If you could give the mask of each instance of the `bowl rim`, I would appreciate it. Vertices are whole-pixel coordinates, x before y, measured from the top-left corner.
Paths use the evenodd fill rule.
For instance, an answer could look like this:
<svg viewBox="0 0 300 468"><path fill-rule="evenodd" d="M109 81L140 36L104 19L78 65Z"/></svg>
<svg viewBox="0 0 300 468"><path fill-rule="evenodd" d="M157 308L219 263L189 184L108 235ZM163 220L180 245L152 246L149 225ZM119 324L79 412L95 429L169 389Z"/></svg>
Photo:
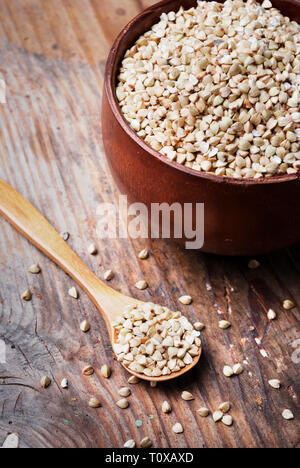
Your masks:
<svg viewBox="0 0 300 468"><path fill-rule="evenodd" d="M166 8L169 4L174 2L174 0L163 0L147 8L136 16L124 27L115 40L108 56L105 70L104 85L109 104L119 124L128 136L139 146L146 152L161 162L173 168L196 178L207 179L216 183L224 183L240 185L271 185L275 184L295 181L300 179L300 171L293 174L286 174L256 179L252 178L232 178L223 176L219 176L204 172L198 172L175 161L170 160L154 149L140 138L134 130L130 126L123 114L117 98L115 82L116 74L120 64L117 59L119 49L123 40L128 33L135 28L136 24L143 18L149 14L164 7ZM177 0L179 8L181 0ZM299 0L292 0L297 4Z"/></svg>

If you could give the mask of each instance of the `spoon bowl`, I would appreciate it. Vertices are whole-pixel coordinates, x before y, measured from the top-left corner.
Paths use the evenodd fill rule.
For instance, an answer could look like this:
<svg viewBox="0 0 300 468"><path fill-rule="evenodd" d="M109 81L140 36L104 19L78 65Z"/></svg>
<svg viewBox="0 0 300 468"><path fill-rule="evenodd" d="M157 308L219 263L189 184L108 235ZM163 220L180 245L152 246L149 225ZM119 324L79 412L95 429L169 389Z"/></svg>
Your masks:
<svg viewBox="0 0 300 468"><path fill-rule="evenodd" d="M147 376L143 374L136 372L128 368L124 365L121 363L126 370L131 374L141 379L148 381L161 382L171 380L184 374L190 370L197 364L200 359L202 352L202 345L200 345L199 350L199 354L193 358L193 362L190 364L185 366L184 368L177 372L173 372L169 375L159 376L161 377L155 377ZM114 328L113 337L113 344L117 343L117 334ZM139 301L137 301L141 304L143 303Z"/></svg>
<svg viewBox="0 0 300 468"><path fill-rule="evenodd" d="M184 368L177 372L173 372L169 375L157 377L154 377L146 376L143 374L138 373L133 371L125 366L123 366L128 372L142 380L157 382L161 382L168 381L181 376L192 369L198 362L201 356L202 352L202 348L200 347L199 355L195 357L194 358L192 363L184 367Z"/></svg>
<svg viewBox="0 0 300 468"><path fill-rule="evenodd" d="M114 324L120 316L122 316L127 307L145 304L141 301L124 295L114 290L99 279L83 262L73 251L49 223L34 207L9 185L0 178L0 213L20 232L33 244L58 265L82 287L99 310L105 321L109 334L112 345L116 343L117 336L115 332ZM202 348L200 347L198 356L194 357L193 362L179 371L166 376L154 377L150 377L133 371L124 366L127 371L133 375L141 379L151 381L166 381L180 376L188 371L197 364L201 355Z"/></svg>

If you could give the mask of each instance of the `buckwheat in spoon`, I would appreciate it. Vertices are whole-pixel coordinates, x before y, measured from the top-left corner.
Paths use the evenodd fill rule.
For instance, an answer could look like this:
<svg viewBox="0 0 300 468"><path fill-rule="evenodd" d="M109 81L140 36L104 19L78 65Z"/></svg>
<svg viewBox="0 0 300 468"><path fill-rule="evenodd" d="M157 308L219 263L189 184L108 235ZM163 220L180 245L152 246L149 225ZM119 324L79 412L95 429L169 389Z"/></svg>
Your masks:
<svg viewBox="0 0 300 468"><path fill-rule="evenodd" d="M98 279L77 256L48 222L34 207L9 185L0 179L0 213L31 242L58 265L78 283L87 293L102 315L107 325L114 351L122 365L132 374L141 379L152 381L166 381L180 376L194 367L199 360L202 352L200 334L180 312L173 312L167 308L155 304L145 303L117 292Z"/></svg>

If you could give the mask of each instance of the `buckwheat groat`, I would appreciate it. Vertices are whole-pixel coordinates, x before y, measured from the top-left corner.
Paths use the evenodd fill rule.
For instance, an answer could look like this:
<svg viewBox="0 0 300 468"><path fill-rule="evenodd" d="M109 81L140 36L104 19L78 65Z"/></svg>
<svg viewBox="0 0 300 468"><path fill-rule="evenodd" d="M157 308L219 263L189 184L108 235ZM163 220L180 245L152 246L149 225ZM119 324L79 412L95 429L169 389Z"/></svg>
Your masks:
<svg viewBox="0 0 300 468"><path fill-rule="evenodd" d="M135 308L129 307L115 325L115 329L117 336L117 341L114 346L114 350L120 362L129 369L152 377L158 377L171 374L180 370L193 362L193 358L199 354L201 345L200 332L194 329L192 324L179 312L172 312L168 308L157 305L147 303Z"/></svg>
<svg viewBox="0 0 300 468"><path fill-rule="evenodd" d="M300 150L299 146L300 130L299 88L300 78L300 25L284 16L266 0L262 5L253 0L228 0L223 3L199 1L196 8L163 14L159 23L146 32L126 54L121 66L117 88L117 95L123 114L131 126L144 141L167 158L200 172L206 172L221 176L241 178L257 178L296 173L300 170Z"/></svg>

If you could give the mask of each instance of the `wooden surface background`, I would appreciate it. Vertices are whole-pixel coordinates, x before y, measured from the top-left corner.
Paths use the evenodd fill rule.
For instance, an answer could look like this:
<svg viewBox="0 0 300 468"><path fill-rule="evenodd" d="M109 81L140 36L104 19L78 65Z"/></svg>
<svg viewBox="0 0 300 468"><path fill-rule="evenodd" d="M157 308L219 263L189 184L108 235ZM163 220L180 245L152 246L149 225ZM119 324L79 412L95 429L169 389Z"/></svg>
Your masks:
<svg viewBox="0 0 300 468"><path fill-rule="evenodd" d="M207 324L202 336L204 353L199 366L180 380L154 388L145 383L133 386L129 409L121 410L114 403L118 398L117 389L127 383L127 373L114 361L104 322L84 293L77 302L66 294L73 282L9 226L4 220L0 220L0 338L6 342L6 364L0 364L0 447L9 433L18 433L21 447L121 447L127 439L149 436L155 447L300 447L299 377L300 351L299 308L284 312L281 305L283 299L290 298L300 305L300 246L260 258L262 267L254 271L247 268L248 259L226 258L185 251L164 241L101 240L96 237L97 209L100 202L116 202L118 195L106 165L101 138L100 105L106 55L116 34L138 11L155 2L148 0L0 0L0 71L7 84L7 104L0 104L0 175L33 203L59 231L71 232L69 244L101 278L105 269L112 268L117 274L111 285L122 292L182 310L192 321L199 320ZM213 410L226 399L231 401L234 424L231 428L197 416L196 409L204 404ZM221 372L224 365L244 361L245 372L238 377L226 379ZM109 381L102 378L98 369L107 362L114 371ZM192 306L181 306L176 299L187 292L195 298ZM53 384L46 390L40 389L39 380L44 373L52 376ZM79 322L86 317L92 324L91 332L85 335L79 331ZM139 292L132 285L143 277L151 284L148 290ZM103 407L97 410L87 407L90 395L98 396ZM99 255L93 258L87 254L87 247L92 240L98 245ZM85 377L80 372L87 363L96 367L95 376ZM26 272L31 263L41 264L42 274L34 276ZM187 403L179 398L183 389L194 392L195 400ZM150 259L142 262L136 255L144 246L151 250ZM19 297L29 286L33 292L33 300L25 304ZM265 313L270 306L278 312L278 319L269 324ZM173 412L167 416L161 412L161 403L167 399L173 406ZM225 332L218 328L219 318L229 319L233 326ZM278 377L282 382L282 390L274 390L267 383L269 379ZM285 421L280 414L287 407L295 413L294 421ZM184 427L184 434L175 435L170 428L178 420ZM64 376L70 380L69 390L61 390L59 383ZM143 421L137 428L136 420Z"/></svg>

